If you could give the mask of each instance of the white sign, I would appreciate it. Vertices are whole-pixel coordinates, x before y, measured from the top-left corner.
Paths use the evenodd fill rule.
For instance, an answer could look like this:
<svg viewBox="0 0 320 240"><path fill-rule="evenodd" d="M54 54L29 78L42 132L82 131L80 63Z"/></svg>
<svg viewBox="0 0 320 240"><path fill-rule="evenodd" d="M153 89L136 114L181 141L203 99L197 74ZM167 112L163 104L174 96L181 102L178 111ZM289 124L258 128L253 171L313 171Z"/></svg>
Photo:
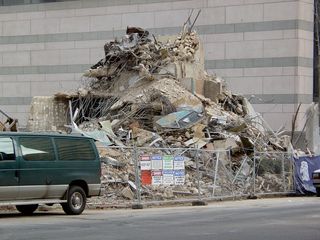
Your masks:
<svg viewBox="0 0 320 240"><path fill-rule="evenodd" d="M174 157L171 155L167 155L163 156L163 169L166 170L173 170L174 168Z"/></svg>
<svg viewBox="0 0 320 240"><path fill-rule="evenodd" d="M161 155L160 155L153 155L152 154L151 159L152 170L161 170L163 169L162 162L163 164L162 157Z"/></svg>
<svg viewBox="0 0 320 240"><path fill-rule="evenodd" d="M174 170L184 170L185 168L184 157L182 156L175 156L174 159Z"/></svg>
<svg viewBox="0 0 320 240"><path fill-rule="evenodd" d="M175 185L184 185L185 183L185 171L183 170L175 170L174 173L174 181Z"/></svg>
<svg viewBox="0 0 320 240"><path fill-rule="evenodd" d="M173 185L175 183L174 178L174 171L172 170L163 170L163 184L166 185Z"/></svg>

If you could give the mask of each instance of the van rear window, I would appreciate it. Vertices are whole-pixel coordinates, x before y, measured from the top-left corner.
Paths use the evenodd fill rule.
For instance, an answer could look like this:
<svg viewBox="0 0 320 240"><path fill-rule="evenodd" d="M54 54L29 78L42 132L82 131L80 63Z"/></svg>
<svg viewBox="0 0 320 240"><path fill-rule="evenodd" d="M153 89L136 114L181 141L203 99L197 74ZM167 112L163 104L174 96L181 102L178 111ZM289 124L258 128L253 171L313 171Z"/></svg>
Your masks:
<svg viewBox="0 0 320 240"><path fill-rule="evenodd" d="M96 156L91 144L91 142L87 139L71 139L55 138L55 141L57 148L59 160L67 161L88 160L95 160Z"/></svg>
<svg viewBox="0 0 320 240"><path fill-rule="evenodd" d="M51 139L47 137L36 137L32 136L34 137L21 137L19 140L21 148L23 158L28 161L51 161L55 160L55 157L53 145Z"/></svg>

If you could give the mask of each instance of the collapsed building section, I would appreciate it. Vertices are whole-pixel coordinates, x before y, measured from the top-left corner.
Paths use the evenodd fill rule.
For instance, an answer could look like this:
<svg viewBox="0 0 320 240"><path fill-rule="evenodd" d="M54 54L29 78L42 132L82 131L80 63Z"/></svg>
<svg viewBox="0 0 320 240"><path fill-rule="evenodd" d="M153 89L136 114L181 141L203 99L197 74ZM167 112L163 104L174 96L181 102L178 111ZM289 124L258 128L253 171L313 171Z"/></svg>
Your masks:
<svg viewBox="0 0 320 240"><path fill-rule="evenodd" d="M216 155L208 154L205 150L222 150L227 152L218 156L222 163L219 167L229 169L233 177L223 174L219 175L220 180L215 183L221 190L231 188L231 185L239 184L238 191L249 184L253 166L252 161L255 152L266 152L263 159L274 158L271 153L288 151L291 147L289 136L280 136L270 129L259 113L255 112L248 100L242 96L231 94L222 78L205 73L203 52L199 38L195 32L185 28L177 37L153 37L145 29L128 27L126 34L122 39L106 43L104 47L105 57L83 74L86 79L84 86L72 93L58 93L53 97L34 97L31 113L27 128L32 131L51 131L78 132L94 138L99 141L100 153L104 160L104 177L103 182L107 187L107 197L114 196L114 200L133 198L135 175L133 157L124 147L146 147L159 150L185 148L199 149L198 163L205 176L202 191L212 192L212 176L210 172L213 168L212 159L217 159ZM186 184L178 189L158 186L156 190L171 199L175 192L186 194L199 194L195 187L195 166L194 153L190 152L186 156ZM279 187L276 172L265 172L265 177L257 178L257 185L272 192ZM144 189L146 194L155 188L153 185ZM105 148L107 146L117 146L117 149ZM249 186L245 188L250 192ZM47 122L43 120L52 119Z"/></svg>

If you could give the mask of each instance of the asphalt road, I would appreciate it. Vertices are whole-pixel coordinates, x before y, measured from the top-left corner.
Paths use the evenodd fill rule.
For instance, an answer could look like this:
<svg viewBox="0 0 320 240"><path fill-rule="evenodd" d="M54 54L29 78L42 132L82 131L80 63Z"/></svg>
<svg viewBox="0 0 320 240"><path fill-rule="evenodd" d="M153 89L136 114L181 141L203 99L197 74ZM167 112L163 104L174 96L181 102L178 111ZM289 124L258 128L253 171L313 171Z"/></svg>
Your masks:
<svg viewBox="0 0 320 240"><path fill-rule="evenodd" d="M256 200L249 200L233 202L225 202L213 203L208 206L195 207L158 208L139 210L88 210L79 216L66 216L60 209L47 212L37 212L33 217L25 217L13 212L8 213L0 212L0 240L13 240L20 239L37 240L42 239L69 240L78 239L103 240L107 239L120 240L130 239L141 240L169 240L173 239L180 240L212 240L216 239L223 240L243 239L252 240L320 240L320 198L310 197L308 198L291 198Z"/></svg>

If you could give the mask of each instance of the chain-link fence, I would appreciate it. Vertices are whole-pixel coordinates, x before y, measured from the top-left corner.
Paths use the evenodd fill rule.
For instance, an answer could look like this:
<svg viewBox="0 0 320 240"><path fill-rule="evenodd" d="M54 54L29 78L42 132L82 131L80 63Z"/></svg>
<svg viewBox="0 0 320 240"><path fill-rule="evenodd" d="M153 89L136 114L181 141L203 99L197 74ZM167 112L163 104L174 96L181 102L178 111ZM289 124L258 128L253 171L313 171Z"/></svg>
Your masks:
<svg viewBox="0 0 320 240"><path fill-rule="evenodd" d="M98 199L103 204L119 205L124 204L141 204L173 202L199 201L229 197L237 197L276 193L290 193L294 191L294 176L292 155L285 153L266 153L256 152L250 157L246 155L237 156L229 151L221 150L212 151L192 148L156 148L134 147L109 147L99 149L102 161L102 183L105 188L105 195Z"/></svg>

